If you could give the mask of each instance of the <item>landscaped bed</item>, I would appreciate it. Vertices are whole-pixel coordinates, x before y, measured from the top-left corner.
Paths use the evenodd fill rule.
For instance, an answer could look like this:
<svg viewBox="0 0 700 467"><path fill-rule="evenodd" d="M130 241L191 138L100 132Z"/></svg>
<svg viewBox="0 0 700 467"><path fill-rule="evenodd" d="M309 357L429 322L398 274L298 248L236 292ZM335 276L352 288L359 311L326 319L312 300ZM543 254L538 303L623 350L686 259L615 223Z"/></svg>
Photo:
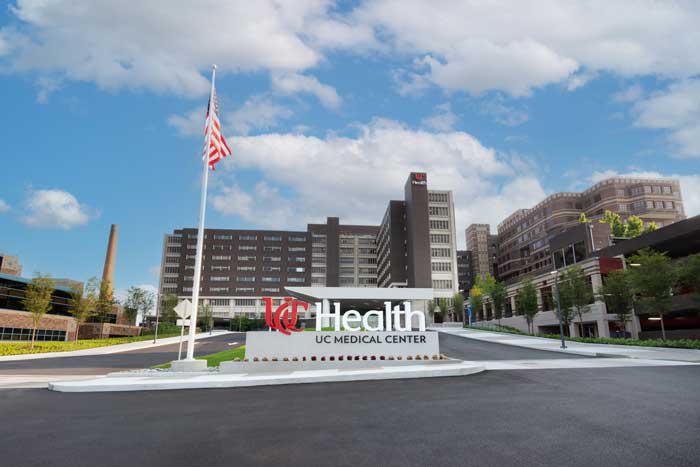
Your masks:
<svg viewBox="0 0 700 467"><path fill-rule="evenodd" d="M616 338L568 337L564 338L569 341L594 344L624 345L633 346L652 347L671 348L694 349L700 350L700 340L682 339L673 340L651 339L646 340L634 339ZM534 337L539 337L560 340L559 334L540 334L532 335L514 328L506 326L475 326L463 326L467 329L470 329L521 335L530 335Z"/></svg>
<svg viewBox="0 0 700 467"><path fill-rule="evenodd" d="M40 353L73 351L114 345L145 341L153 339L153 335L141 335L143 336L125 337L119 337L103 339L86 339L74 341L36 341L33 350L29 341L20 341L4 342L0 343L0 356L18 355ZM177 333L159 334L159 338L173 337L180 335Z"/></svg>
<svg viewBox="0 0 700 467"><path fill-rule="evenodd" d="M222 361L232 361L237 358L243 360L245 356L245 346L241 346L235 348L199 357L195 357L195 359L202 360L207 360L207 367L218 367ZM171 365L170 362L154 366L153 368L164 369L169 369Z"/></svg>

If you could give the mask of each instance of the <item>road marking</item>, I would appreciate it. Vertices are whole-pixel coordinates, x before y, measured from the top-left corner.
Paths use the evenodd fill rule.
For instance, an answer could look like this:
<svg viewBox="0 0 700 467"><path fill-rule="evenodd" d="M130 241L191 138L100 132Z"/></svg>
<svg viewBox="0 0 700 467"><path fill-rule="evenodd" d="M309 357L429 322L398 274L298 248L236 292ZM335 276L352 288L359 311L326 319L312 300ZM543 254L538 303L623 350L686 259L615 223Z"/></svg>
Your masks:
<svg viewBox="0 0 700 467"><path fill-rule="evenodd" d="M229 343L226 345L231 346L238 345L238 342L231 342L233 343Z"/></svg>

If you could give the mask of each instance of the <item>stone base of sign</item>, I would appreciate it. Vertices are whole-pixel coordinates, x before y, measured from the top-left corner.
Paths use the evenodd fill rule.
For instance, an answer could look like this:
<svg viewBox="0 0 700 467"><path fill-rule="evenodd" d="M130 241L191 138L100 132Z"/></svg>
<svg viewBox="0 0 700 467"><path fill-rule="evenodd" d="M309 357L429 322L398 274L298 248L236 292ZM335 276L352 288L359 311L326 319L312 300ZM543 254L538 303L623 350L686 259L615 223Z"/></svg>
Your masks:
<svg viewBox="0 0 700 467"><path fill-rule="evenodd" d="M280 332L251 331L246 333L246 345L245 356L250 361L266 359L270 360L297 359L301 361L312 361L331 360L338 361L372 359L379 360L392 358L429 360L440 355L438 332L403 331L381 332L295 332L288 336Z"/></svg>
<svg viewBox="0 0 700 467"><path fill-rule="evenodd" d="M458 363L460 360L452 360L446 359L424 360L414 360L408 361L404 360L348 361L281 361L259 362L222 362L219 367L219 373L239 374L243 373L256 374L301 371L326 370L335 369L339 370L358 369L369 369L413 366L420 365L436 365L448 363Z"/></svg>
<svg viewBox="0 0 700 467"><path fill-rule="evenodd" d="M172 372L193 372L206 371L207 367L207 360L195 360L197 359L190 360L184 359L182 360L176 360L171 362L171 368L170 368Z"/></svg>
<svg viewBox="0 0 700 467"><path fill-rule="evenodd" d="M48 389L61 392L103 392L219 388L227 388L329 382L338 382L439 377L462 376L474 374L484 371L484 366L470 362L449 360L439 364L424 364L342 370L338 369L331 369L259 374L230 374L215 372L178 373L163 371L145 374L133 373L76 381L58 381L49 383Z"/></svg>

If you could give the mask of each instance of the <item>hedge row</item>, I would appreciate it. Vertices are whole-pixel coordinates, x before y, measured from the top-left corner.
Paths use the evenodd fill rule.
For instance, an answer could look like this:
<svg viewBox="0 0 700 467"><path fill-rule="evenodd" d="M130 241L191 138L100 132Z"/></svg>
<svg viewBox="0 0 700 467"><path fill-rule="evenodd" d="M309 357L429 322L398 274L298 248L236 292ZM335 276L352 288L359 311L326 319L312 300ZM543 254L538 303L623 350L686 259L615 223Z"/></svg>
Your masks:
<svg viewBox="0 0 700 467"><path fill-rule="evenodd" d="M34 349L30 349L31 341L22 341L0 342L0 356L17 355L51 352L61 352L79 350L121 344L143 341L153 339L153 335L141 335L143 336L125 337L119 337L103 339L86 339L75 341L39 341L35 342ZM180 332L161 334L159 331L159 338L178 336Z"/></svg>

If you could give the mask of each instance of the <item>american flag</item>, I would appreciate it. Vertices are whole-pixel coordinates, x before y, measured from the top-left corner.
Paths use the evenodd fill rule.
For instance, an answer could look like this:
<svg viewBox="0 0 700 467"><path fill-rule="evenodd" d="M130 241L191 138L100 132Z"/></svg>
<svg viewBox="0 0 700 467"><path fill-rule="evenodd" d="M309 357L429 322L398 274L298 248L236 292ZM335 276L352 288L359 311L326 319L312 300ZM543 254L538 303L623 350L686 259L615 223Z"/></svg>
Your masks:
<svg viewBox="0 0 700 467"><path fill-rule="evenodd" d="M205 145L203 153L203 158L208 158L208 163L211 169L215 171L215 165L223 157L231 155L231 151L222 133L220 123L218 116L218 101L215 90L213 87L208 105L205 127Z"/></svg>

